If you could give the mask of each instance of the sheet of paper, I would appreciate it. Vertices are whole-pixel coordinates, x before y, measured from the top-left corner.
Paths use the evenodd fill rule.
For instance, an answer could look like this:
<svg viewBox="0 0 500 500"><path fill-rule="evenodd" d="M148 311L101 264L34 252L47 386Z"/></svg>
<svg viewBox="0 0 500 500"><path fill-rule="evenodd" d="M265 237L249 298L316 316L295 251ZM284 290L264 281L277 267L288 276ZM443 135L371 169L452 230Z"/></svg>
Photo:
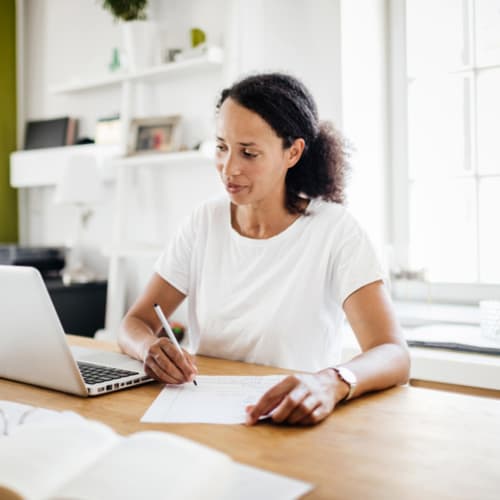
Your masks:
<svg viewBox="0 0 500 500"><path fill-rule="evenodd" d="M198 423L231 424L245 423L246 418L245 407L250 404L255 404L266 391L283 379L284 375L266 376L197 376L198 387L192 384L176 385L166 385L142 418L141 422L182 423Z"/></svg>
<svg viewBox="0 0 500 500"><path fill-rule="evenodd" d="M13 432L21 425L45 423L52 423L56 422L61 423L71 422L74 423L83 422L86 420L76 413L71 411L58 411L27 405L5 400L0 400L0 439L6 435Z"/></svg>
<svg viewBox="0 0 500 500"><path fill-rule="evenodd" d="M313 489L314 485L306 482L294 479L257 468L235 462L234 466L236 470L236 480L234 490L237 494L238 500L252 500L266 498L271 498L274 500L285 500L298 499Z"/></svg>

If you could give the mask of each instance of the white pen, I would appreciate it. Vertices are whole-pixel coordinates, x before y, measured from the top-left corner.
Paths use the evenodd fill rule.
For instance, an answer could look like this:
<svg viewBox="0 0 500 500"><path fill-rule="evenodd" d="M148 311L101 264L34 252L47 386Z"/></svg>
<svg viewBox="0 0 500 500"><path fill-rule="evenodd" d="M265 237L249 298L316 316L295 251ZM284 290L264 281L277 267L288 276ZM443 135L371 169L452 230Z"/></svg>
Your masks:
<svg viewBox="0 0 500 500"><path fill-rule="evenodd" d="M159 304L154 304L154 309L167 335L172 343L180 353L184 356L184 354L180 347L178 342ZM194 378L193 382L196 387L198 384Z"/></svg>

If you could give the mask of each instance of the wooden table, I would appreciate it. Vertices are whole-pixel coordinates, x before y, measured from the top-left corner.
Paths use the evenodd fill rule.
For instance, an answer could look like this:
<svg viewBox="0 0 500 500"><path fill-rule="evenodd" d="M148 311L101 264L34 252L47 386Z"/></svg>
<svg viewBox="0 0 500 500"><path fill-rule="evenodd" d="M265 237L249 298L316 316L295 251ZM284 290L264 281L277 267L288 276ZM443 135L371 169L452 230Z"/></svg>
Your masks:
<svg viewBox="0 0 500 500"><path fill-rule="evenodd" d="M316 488L304 498L311 499L487 499L500 498L500 400L464 395L411 387L401 387L365 396L341 406L322 424L309 428L292 427L261 423L253 427L241 425L175 424L142 424L139 420L161 389L161 385L154 383L93 398L82 398L0 379L0 398L59 410L71 409L89 418L100 420L123 434L149 429L160 430L175 433L223 451L236 460L314 483ZM254 375L281 373L285 370L198 356L199 374ZM113 345L84 338L70 337L72 344L113 349Z"/></svg>

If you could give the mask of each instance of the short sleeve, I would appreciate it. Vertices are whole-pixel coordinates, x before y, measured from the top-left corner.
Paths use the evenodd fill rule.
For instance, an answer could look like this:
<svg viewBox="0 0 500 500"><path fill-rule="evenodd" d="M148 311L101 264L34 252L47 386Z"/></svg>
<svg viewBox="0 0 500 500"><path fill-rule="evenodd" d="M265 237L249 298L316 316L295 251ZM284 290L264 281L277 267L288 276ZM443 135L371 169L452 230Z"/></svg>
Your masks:
<svg viewBox="0 0 500 500"><path fill-rule="evenodd" d="M189 295L190 273L195 231L194 228L194 217L190 215L181 225L173 237L167 244L165 249L156 262L153 269L165 280L185 295Z"/></svg>
<svg viewBox="0 0 500 500"><path fill-rule="evenodd" d="M346 233L338 252L336 253L333 264L332 276L334 299L338 304L342 306L345 300L354 292L364 286L379 280L386 280L386 273L379 257L368 235L359 225L356 221L351 220L352 225Z"/></svg>

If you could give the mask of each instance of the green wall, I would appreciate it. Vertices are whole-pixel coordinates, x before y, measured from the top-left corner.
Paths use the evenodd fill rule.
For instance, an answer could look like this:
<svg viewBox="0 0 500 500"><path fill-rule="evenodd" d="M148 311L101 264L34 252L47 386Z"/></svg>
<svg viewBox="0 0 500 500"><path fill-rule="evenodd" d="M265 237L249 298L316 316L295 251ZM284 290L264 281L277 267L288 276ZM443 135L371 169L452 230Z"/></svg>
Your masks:
<svg viewBox="0 0 500 500"><path fill-rule="evenodd" d="M15 0L2 0L2 12L0 16L0 242L16 242L18 238L17 192L9 186L9 154L16 150L16 92L15 17Z"/></svg>

